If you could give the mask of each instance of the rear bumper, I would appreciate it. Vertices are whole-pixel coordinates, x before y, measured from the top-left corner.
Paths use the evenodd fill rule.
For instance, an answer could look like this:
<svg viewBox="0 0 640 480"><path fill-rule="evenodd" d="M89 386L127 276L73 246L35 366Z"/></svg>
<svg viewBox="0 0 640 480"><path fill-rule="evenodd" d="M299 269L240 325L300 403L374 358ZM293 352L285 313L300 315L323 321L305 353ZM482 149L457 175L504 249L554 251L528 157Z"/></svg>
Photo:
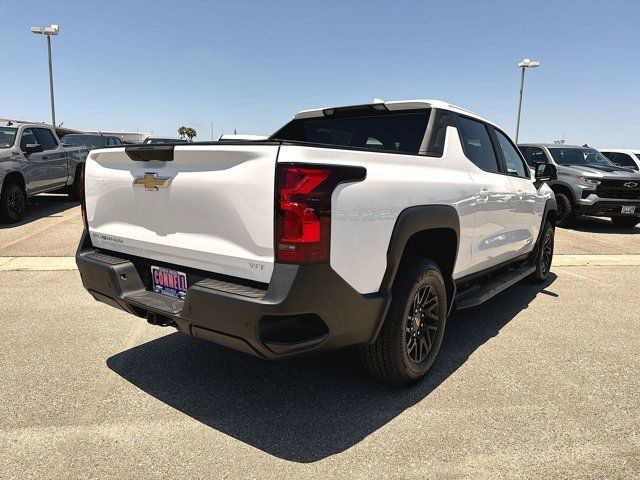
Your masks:
<svg viewBox="0 0 640 480"><path fill-rule="evenodd" d="M594 203L586 205L584 204L580 204L576 205L576 213L583 215L612 217L613 216L640 216L640 201L636 200L599 200ZM622 214L621 212L622 206L635 206L636 208L635 214Z"/></svg>
<svg viewBox="0 0 640 480"><path fill-rule="evenodd" d="M304 353L370 343L375 340L388 306L389 295L385 293L362 295L349 286L328 264L300 265L276 264L270 284L262 289L236 282L231 279L206 278L190 285L184 302L148 290L140 276L140 266L135 259L94 249L87 240L85 231L76 256L76 260L84 287L97 300L146 319L151 323L176 326L182 332L238 350L269 359L283 358Z"/></svg>

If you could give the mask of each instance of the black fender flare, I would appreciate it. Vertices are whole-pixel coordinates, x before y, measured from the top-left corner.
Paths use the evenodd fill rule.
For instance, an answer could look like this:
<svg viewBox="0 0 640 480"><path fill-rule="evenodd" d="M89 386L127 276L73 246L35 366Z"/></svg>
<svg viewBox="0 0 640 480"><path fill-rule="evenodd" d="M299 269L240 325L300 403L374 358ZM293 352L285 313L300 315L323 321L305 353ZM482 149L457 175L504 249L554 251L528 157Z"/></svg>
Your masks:
<svg viewBox="0 0 640 480"><path fill-rule="evenodd" d="M543 214L537 238L533 249L530 255L529 259L533 262L536 258L538 254L541 239L542 239L543 230L548 218L550 212L557 212L557 204L554 195L546 200ZM555 223L554 226L555 229Z"/></svg>
<svg viewBox="0 0 640 480"><path fill-rule="evenodd" d="M396 276L407 243L412 236L419 232L438 229L449 229L454 231L456 235L455 251L451 271L447 273L443 272L447 292L449 313L451 310L456 287L452 275L456 262L460 238L460 224L458 212L452 205L422 205L407 208L400 213L396 220L387 251L387 267L381 283L381 290L390 296L390 291Z"/></svg>
<svg viewBox="0 0 640 480"><path fill-rule="evenodd" d="M575 194L574 190L569 183L562 181L560 181L556 180L551 183L553 184L548 184L551 189L553 190L553 186L560 186L567 189L570 193L570 200L574 206L577 202L577 198ZM555 196L555 190L553 193L554 193Z"/></svg>

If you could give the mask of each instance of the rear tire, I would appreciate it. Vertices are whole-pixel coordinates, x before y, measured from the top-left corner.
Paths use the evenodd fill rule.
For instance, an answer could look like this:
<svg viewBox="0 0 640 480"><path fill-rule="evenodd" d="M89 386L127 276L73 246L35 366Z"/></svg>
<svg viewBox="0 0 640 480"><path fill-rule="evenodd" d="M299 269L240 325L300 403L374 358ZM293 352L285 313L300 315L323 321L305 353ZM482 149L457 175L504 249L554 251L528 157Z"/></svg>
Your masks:
<svg viewBox="0 0 640 480"><path fill-rule="evenodd" d="M560 227L567 227L574 223L575 217L573 206L570 199L566 195L562 193L556 193L555 197L557 205L557 220L556 225Z"/></svg>
<svg viewBox="0 0 640 480"><path fill-rule="evenodd" d="M447 304L446 289L442 275L438 267L433 261L421 258L411 257L400 266L392 290L392 300L381 330L375 342L360 349L361 359L366 371L375 378L391 386L408 386L416 383L423 378L433 365L441 345L446 323Z"/></svg>
<svg viewBox="0 0 640 480"><path fill-rule="evenodd" d="M68 188L67 193L70 198L77 201L81 199L83 190L82 171L83 168L80 164L76 169L74 180L73 184L67 187Z"/></svg>
<svg viewBox="0 0 640 480"><path fill-rule="evenodd" d="M0 221L7 223L15 223L21 220L24 215L26 207L26 194L20 185L14 180L8 180L3 186L0 195Z"/></svg>
<svg viewBox="0 0 640 480"><path fill-rule="evenodd" d="M640 217L611 217L612 222L616 226L626 228L632 228L636 226L640 221Z"/></svg>
<svg viewBox="0 0 640 480"><path fill-rule="evenodd" d="M540 236L540 243L538 252L535 261L536 270L530 276L531 280L537 283L541 283L547 280L550 270L553 257L554 245L554 228L552 224L546 221Z"/></svg>

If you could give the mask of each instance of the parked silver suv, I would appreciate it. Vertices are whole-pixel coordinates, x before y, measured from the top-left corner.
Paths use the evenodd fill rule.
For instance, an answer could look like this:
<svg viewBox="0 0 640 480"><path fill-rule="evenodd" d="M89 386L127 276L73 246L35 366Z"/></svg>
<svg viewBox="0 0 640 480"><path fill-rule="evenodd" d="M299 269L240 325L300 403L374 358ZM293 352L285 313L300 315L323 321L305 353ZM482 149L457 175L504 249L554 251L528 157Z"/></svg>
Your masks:
<svg viewBox="0 0 640 480"><path fill-rule="evenodd" d="M557 179L549 182L557 200L557 226L569 226L577 215L585 215L610 217L615 225L632 228L640 222L640 173L633 170L615 165L605 156L593 148L552 144L522 144L518 146L532 169L538 163L550 163L557 166Z"/></svg>

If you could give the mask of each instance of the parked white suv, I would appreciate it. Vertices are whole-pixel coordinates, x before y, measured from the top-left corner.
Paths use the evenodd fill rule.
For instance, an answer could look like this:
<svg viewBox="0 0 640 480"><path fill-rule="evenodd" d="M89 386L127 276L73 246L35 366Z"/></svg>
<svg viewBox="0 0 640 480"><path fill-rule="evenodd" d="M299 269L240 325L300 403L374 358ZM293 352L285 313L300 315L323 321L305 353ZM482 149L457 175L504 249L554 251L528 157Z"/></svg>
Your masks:
<svg viewBox="0 0 640 480"><path fill-rule="evenodd" d="M477 115L440 101L417 100L302 111L266 141L208 142L174 145L139 145L91 151L87 160L84 203L85 229L76 257L83 284L95 299L147 319L152 324L173 326L182 332L265 358L273 359L348 346L359 346L367 370L389 384L404 385L416 382L431 368L440 347L447 317L453 310L478 305L526 276L544 282L551 266L556 206L552 191L542 182L553 177L554 165L541 165L535 180L513 142L499 127Z"/></svg>
<svg viewBox="0 0 640 480"><path fill-rule="evenodd" d="M640 150L628 149L599 149L601 153L605 155L610 161L617 165L635 170L640 170Z"/></svg>

